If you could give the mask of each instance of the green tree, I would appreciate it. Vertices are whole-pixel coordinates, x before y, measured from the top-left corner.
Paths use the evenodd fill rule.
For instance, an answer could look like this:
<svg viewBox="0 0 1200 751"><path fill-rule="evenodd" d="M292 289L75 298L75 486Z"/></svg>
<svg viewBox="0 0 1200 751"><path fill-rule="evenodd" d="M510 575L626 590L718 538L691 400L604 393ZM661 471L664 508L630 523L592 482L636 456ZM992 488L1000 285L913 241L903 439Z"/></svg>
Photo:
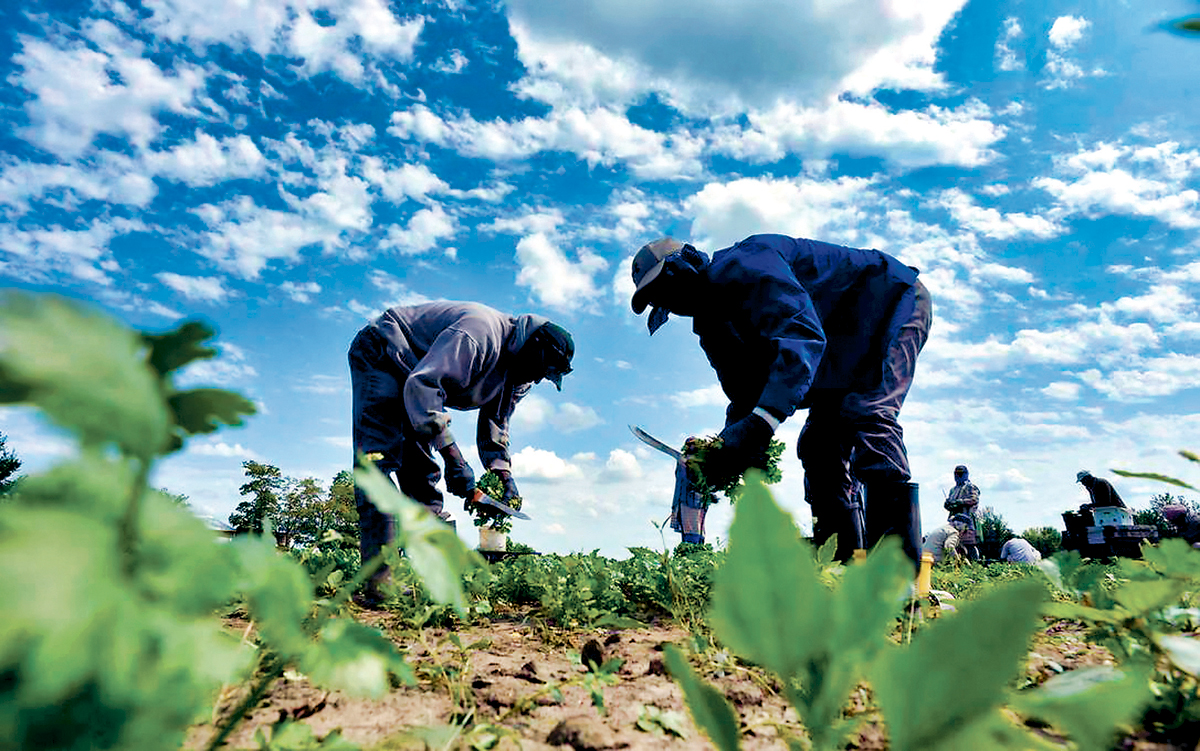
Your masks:
<svg viewBox="0 0 1200 751"><path fill-rule="evenodd" d="M1200 516L1200 503L1185 498L1181 495L1175 495L1165 492L1152 496L1149 508L1133 510L1134 523L1141 525L1154 526L1158 531L1161 538L1178 537L1179 533L1172 524L1168 522L1160 510L1165 506L1174 504L1185 506L1189 512Z"/></svg>
<svg viewBox="0 0 1200 751"><path fill-rule="evenodd" d="M1045 526L1026 529L1021 536L1040 552L1044 558L1049 557L1058 552L1062 549L1061 532L1053 527Z"/></svg>
<svg viewBox="0 0 1200 751"><path fill-rule="evenodd" d="M988 558L998 557L1000 547L1008 540L1016 536L1002 516L992 506L985 506L978 513L978 520L981 552Z"/></svg>
<svg viewBox="0 0 1200 751"><path fill-rule="evenodd" d="M333 511L335 524L334 528L345 540L345 547L352 547L357 549L359 536L358 515L355 497L355 489L353 473L348 470L343 470L334 477L329 490L329 498Z"/></svg>
<svg viewBox="0 0 1200 751"><path fill-rule="evenodd" d="M329 528L329 502L324 490L316 479L310 477L297 481L289 480L285 489L278 520L277 535L285 546L309 547L319 540L325 529Z"/></svg>
<svg viewBox="0 0 1200 751"><path fill-rule="evenodd" d="M189 508L191 507L189 496L182 494L175 493L166 488L158 488L158 492L161 493L174 503L182 507Z"/></svg>
<svg viewBox="0 0 1200 751"><path fill-rule="evenodd" d="M277 523L280 511L280 496L288 483L278 467L253 461L245 461L243 465L248 482L239 487L241 495L251 497L247 500L240 502L228 519L229 524L239 533L263 534L264 524L269 519L273 525Z"/></svg>
<svg viewBox="0 0 1200 751"><path fill-rule="evenodd" d="M6 494L13 488L20 477L17 473L22 464L21 460L17 456L7 445L7 437L0 432L0 495Z"/></svg>

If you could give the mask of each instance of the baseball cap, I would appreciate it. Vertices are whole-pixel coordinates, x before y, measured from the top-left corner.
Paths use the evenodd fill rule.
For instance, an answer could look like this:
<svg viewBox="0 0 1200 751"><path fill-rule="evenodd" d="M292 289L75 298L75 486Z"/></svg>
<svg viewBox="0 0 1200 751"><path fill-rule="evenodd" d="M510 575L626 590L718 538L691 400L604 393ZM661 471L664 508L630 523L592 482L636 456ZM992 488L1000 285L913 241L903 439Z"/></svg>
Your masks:
<svg viewBox="0 0 1200 751"><path fill-rule="evenodd" d="M639 315L643 312L647 304L643 291L661 272L663 267L663 260L668 256L684 248L684 243L669 237L663 237L644 245L635 255L632 262L632 277L636 288L631 301L633 311Z"/></svg>

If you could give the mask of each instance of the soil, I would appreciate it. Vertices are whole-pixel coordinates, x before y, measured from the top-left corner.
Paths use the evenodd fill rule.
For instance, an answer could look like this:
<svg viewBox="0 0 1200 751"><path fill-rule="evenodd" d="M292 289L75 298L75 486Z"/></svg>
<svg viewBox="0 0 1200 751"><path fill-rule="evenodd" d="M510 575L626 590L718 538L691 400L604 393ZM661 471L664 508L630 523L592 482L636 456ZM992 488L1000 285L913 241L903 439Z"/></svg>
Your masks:
<svg viewBox="0 0 1200 751"><path fill-rule="evenodd" d="M682 693L663 668L663 645L684 643L690 636L681 627L665 623L634 629L564 632L546 629L529 620L510 619L456 631L464 650L455 647L446 629L401 633L384 611L358 611L357 618L393 635L420 679L416 686L399 686L382 698L370 699L316 689L304 677L292 674L281 679L231 738L229 748L256 748L254 733L288 716L304 721L320 738L339 728L343 737L368 749L423 749L428 746L412 733L423 728L446 728L458 721L466 730L458 745L441 740L435 747L517 749L712 749L711 743L696 729L684 705ZM701 669L706 680L720 689L735 707L743 725L742 747L746 750L787 748L782 737L802 734L796 715L768 676L726 662L712 661ZM1062 622L1051 625L1034 640L1027 664L1026 681L1037 684L1053 675L1087 665L1113 663L1105 649L1086 643L1082 626ZM865 687L850 697L849 714L862 714L864 722L848 748L870 751L887 749L886 731L869 706ZM589 691L580 684L588 670L580 664L580 652L594 659L622 659L616 684L603 687L605 713L593 706ZM1135 751L1171 751L1174 747L1131 737L1118 747ZM194 727L187 748L203 748L212 734L212 724ZM229 711L240 699L245 687L224 693L218 714ZM666 718L663 722L642 719L648 712ZM679 727L683 738L664 730L663 725ZM247 624L231 620L229 626L243 632Z"/></svg>

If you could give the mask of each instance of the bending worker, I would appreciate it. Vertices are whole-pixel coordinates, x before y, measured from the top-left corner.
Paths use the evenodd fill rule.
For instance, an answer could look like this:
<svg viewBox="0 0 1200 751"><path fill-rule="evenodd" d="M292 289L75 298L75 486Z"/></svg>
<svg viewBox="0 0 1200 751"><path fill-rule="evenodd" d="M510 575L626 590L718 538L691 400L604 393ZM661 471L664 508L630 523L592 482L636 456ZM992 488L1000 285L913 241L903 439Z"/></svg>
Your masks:
<svg viewBox="0 0 1200 751"><path fill-rule="evenodd" d="M1089 471L1083 470L1077 473L1077 482L1083 485L1089 494L1089 504L1085 504L1084 508L1116 507L1127 508L1126 505L1110 482L1102 478L1095 477Z"/></svg>
<svg viewBox="0 0 1200 751"><path fill-rule="evenodd" d="M768 443L779 425L801 407L810 410L796 449L804 468L806 500L812 507L816 545L838 534L838 558L848 561L854 548L872 544L886 534L901 534L906 551L916 562L921 544L916 496L898 417L931 323L931 300L916 271L885 253L772 234L752 236L709 257L691 245L667 237L641 247L632 261L634 313L652 308L648 323L651 335L673 314L693 318L693 327L729 401L720 449L713 454L706 473L719 483L753 466L764 466ZM859 539L861 517L851 493L855 478L866 487L866 539Z"/></svg>
<svg viewBox="0 0 1200 751"><path fill-rule="evenodd" d="M475 487L475 477L450 430L449 410L479 409L475 440L482 465L500 477L504 488L503 500L507 505L520 494L511 473L508 428L513 409L534 383L549 379L561 391L562 378L570 371L575 344L567 330L538 315L511 316L477 303L443 301L390 309L359 331L349 350L353 400L353 442L355 451L369 455L384 475L395 471L400 490L446 521L442 495L436 486L442 473L433 453L437 451L445 465L446 490L459 498L469 498ZM392 535L392 520L373 506L356 487L363 562L373 558ZM383 569L375 583L388 575Z"/></svg>

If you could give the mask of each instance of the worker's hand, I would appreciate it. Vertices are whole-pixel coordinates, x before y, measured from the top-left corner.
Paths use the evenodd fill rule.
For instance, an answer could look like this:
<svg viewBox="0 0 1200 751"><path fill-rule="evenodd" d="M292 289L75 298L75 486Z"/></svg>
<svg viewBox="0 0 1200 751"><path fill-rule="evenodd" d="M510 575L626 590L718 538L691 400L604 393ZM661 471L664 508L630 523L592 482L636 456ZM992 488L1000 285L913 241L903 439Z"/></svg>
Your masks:
<svg viewBox="0 0 1200 751"><path fill-rule="evenodd" d="M727 426L718 436L722 441L722 445L710 453L703 472L711 485L718 487L725 486L751 466L765 466L767 449L773 434L771 426L758 415L752 414Z"/></svg>
<svg viewBox="0 0 1200 751"><path fill-rule="evenodd" d="M503 488L502 502L507 505L512 505L512 499L520 497L519 491L510 471L505 469L494 469L493 472L501 481Z"/></svg>
<svg viewBox="0 0 1200 751"><path fill-rule="evenodd" d="M445 463L445 478L447 490L452 494L465 499L470 496L475 487L475 478L472 470L455 443L451 443L439 450Z"/></svg>

